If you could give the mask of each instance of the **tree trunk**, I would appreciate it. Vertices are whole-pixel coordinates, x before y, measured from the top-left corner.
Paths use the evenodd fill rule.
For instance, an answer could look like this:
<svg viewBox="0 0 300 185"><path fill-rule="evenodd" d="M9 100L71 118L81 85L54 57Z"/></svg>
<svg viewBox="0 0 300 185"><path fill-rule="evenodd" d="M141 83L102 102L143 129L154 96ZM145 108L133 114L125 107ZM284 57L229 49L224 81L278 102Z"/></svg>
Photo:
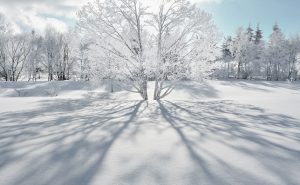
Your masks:
<svg viewBox="0 0 300 185"><path fill-rule="evenodd" d="M114 88L113 79L110 79L110 92L113 93L114 92Z"/></svg>
<svg viewBox="0 0 300 185"><path fill-rule="evenodd" d="M157 100L158 88L158 82L159 81L155 80L155 84L154 93L153 99L156 100Z"/></svg>
<svg viewBox="0 0 300 185"><path fill-rule="evenodd" d="M238 66L237 79L240 79L241 66L241 62L238 62Z"/></svg>
<svg viewBox="0 0 300 185"><path fill-rule="evenodd" d="M143 100L148 100L148 94L147 89L148 91L147 87L148 83L147 80L144 80L142 87L142 91L143 95L141 96L143 96Z"/></svg>
<svg viewBox="0 0 300 185"><path fill-rule="evenodd" d="M229 80L230 76L230 65L228 61L227 63L227 77Z"/></svg>

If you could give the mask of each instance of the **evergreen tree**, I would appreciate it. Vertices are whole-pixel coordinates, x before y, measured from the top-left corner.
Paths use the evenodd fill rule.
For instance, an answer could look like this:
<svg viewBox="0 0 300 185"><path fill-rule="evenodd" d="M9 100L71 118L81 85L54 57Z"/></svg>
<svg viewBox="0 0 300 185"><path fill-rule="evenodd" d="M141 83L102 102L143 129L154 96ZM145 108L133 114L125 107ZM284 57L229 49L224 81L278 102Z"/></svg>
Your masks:
<svg viewBox="0 0 300 185"><path fill-rule="evenodd" d="M261 77L265 75L262 75L262 69L264 68L265 44L263 40L263 33L258 23L257 25L254 37L253 50L253 60L251 63L252 75L257 77Z"/></svg>
<svg viewBox="0 0 300 185"><path fill-rule="evenodd" d="M281 32L281 29L280 29L278 24L276 22L273 27L273 31L276 32Z"/></svg>
<svg viewBox="0 0 300 185"><path fill-rule="evenodd" d="M249 23L248 29L247 27L246 33L248 36L249 41L253 41L254 35L253 31L254 31Z"/></svg>
<svg viewBox="0 0 300 185"><path fill-rule="evenodd" d="M257 28L255 34L255 44L259 44L261 41L263 37L263 33L261 29L260 28L259 24L257 24Z"/></svg>
<svg viewBox="0 0 300 185"><path fill-rule="evenodd" d="M232 42L232 38L231 36L227 36L229 37L225 38L225 40L223 44L222 43L222 48L223 58L228 57L226 56L231 56L231 53L230 46Z"/></svg>
<svg viewBox="0 0 300 185"><path fill-rule="evenodd" d="M233 41L231 36L230 36L226 38L225 39L225 40L223 44L222 45L222 57L224 62L226 63L227 67L227 78L231 77L230 76L230 62L231 62L233 58L232 53L232 47Z"/></svg>

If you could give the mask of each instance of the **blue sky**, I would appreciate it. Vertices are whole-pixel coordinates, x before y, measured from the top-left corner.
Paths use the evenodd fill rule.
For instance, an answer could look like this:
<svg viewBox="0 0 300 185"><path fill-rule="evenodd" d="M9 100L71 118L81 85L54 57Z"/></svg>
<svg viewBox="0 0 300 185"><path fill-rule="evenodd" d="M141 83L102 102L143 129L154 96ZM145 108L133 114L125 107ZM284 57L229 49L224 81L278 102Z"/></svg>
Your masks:
<svg viewBox="0 0 300 185"><path fill-rule="evenodd" d="M264 38L268 37L272 30L272 27L276 21L280 26L286 35L289 36L300 32L300 0L225 0L215 3L205 3L199 4L203 9L213 14L214 19L220 30L226 35L231 35L235 34L235 31L238 26L242 26L246 27L250 24L255 28L257 23L260 23L261 28L264 32Z"/></svg>
<svg viewBox="0 0 300 185"><path fill-rule="evenodd" d="M272 27L276 21L287 36L293 35L300 32L300 0L190 0L194 3L198 3L200 7L213 15L216 24L224 35L234 35L237 27L242 26L247 27L250 23L254 28L259 22L264 33L264 37L268 38L272 30ZM34 29L37 31L43 32L46 26L50 24L61 31L66 31L69 27L74 25L76 18L76 13L88 0L0 0L0 10L10 21L17 32ZM143 0L154 4L156 0Z"/></svg>

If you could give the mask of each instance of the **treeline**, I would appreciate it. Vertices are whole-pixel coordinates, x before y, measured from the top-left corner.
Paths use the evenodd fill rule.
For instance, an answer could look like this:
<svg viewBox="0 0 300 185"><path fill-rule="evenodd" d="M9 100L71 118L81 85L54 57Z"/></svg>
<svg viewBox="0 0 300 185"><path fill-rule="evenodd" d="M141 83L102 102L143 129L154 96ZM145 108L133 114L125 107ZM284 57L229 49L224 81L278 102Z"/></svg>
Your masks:
<svg viewBox="0 0 300 185"><path fill-rule="evenodd" d="M221 67L218 68L215 75L220 78L254 79L262 79L271 81L288 80L295 80L299 79L300 63L300 36L294 36L287 39L279 27L276 23L273 27L273 31L268 40L264 40L262 31L257 24L257 27L255 31L250 25L247 29L242 28L242 27L237 30L235 37L230 36L225 39L222 45Z"/></svg>
<svg viewBox="0 0 300 185"><path fill-rule="evenodd" d="M16 81L21 80L35 81L42 78L43 79L47 78L49 81L56 80L68 80L75 76L86 79L88 78L87 64L86 60L85 50L87 50L86 46L80 45L80 41L76 38L74 30L67 33L61 33L50 26L46 28L44 36L36 34L33 30L31 33L13 34L9 23L7 23L5 17L0 14L0 79L7 81Z"/></svg>
<svg viewBox="0 0 300 185"><path fill-rule="evenodd" d="M61 33L53 28L47 27L43 36L34 32L19 34L12 34L10 25L6 20L4 16L0 14L0 79L6 81L15 81L22 80L35 81L39 79L58 80L62 80L79 79L88 80L92 78L109 79L113 79L128 78L132 80L136 76L141 77L132 70L128 69L132 77L128 77L129 75L124 73L125 67L129 66L119 58L126 56L122 53L119 53L110 48L105 48L97 41L93 38L89 38L73 30L66 33ZM197 79L196 75L204 78L208 76L221 79L233 78L240 79L259 79L272 81L287 80L294 81L300 79L300 36L295 36L286 38L279 26L275 23L272 34L266 40L258 24L255 30L250 25L247 29L242 28L238 28L234 37L230 36L225 38L219 53L214 51L215 45L211 45L212 49L203 44L199 47L192 48L191 51L199 50L198 54L192 52L191 59L195 56L199 57L198 65L196 60L192 63L188 63L190 59L186 60L179 59L178 48L166 54L163 58L161 68L155 69L154 63L143 63L146 73L143 78L150 80L156 79L156 76L164 71L164 80ZM207 45L216 42L216 38L206 40ZM134 42L130 41L133 46L133 51L139 54ZM173 56L168 56L173 52Z"/></svg>

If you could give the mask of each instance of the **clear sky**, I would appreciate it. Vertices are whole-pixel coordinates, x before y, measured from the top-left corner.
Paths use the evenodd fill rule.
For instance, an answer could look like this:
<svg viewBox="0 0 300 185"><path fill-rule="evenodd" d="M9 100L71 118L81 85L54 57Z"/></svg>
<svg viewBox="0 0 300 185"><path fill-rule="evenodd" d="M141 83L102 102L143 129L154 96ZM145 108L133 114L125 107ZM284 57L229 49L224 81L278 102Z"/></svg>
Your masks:
<svg viewBox="0 0 300 185"><path fill-rule="evenodd" d="M271 32L272 26L276 21L278 23L287 36L298 33L300 33L300 0L191 0L195 3L198 3L200 7L213 15L215 21L221 32L225 35L233 35L238 26L242 26L247 27L250 23L254 28L258 22L266 35L263 36L268 37ZM50 24L62 31L66 31L68 27L74 25L76 17L76 13L81 6L87 2L87 0L0 0L0 11L12 22L15 29L18 32L25 30L29 30L33 28L38 31L42 32L46 25ZM144 0L149 2L153 2L156 0Z"/></svg>
<svg viewBox="0 0 300 185"><path fill-rule="evenodd" d="M258 22L265 34L265 37L268 37L272 30L272 27L276 21L288 37L289 36L295 34L300 33L300 0L224 0L217 3L202 3L200 6L207 11L213 14L214 19L216 23L222 32L226 35L230 35L235 34L235 31L238 26L242 26L247 27L250 23L254 28Z"/></svg>

